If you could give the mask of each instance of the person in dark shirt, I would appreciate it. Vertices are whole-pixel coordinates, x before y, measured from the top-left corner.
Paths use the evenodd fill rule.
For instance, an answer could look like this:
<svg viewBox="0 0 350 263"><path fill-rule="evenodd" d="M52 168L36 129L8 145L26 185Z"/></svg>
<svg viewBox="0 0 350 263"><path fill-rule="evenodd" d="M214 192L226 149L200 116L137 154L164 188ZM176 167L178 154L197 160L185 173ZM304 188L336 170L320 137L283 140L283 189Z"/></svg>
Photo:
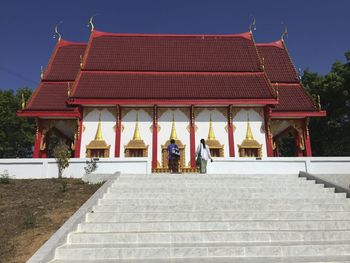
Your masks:
<svg viewBox="0 0 350 263"><path fill-rule="evenodd" d="M178 166L180 155L179 147L175 144L175 140L171 138L169 146L167 147L168 155L168 166L172 174L173 173L178 173Z"/></svg>

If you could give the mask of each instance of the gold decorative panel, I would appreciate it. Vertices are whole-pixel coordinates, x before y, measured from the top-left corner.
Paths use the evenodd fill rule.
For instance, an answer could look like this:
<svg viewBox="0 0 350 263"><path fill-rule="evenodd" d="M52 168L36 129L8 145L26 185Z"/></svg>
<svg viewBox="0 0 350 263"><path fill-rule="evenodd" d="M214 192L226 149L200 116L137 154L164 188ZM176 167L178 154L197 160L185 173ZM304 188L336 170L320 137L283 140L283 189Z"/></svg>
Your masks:
<svg viewBox="0 0 350 263"><path fill-rule="evenodd" d="M239 152L239 156L242 157L261 157L262 155L262 144L259 144L254 138L251 130L249 118L249 113L247 113L247 124L246 137L241 144L238 144Z"/></svg>

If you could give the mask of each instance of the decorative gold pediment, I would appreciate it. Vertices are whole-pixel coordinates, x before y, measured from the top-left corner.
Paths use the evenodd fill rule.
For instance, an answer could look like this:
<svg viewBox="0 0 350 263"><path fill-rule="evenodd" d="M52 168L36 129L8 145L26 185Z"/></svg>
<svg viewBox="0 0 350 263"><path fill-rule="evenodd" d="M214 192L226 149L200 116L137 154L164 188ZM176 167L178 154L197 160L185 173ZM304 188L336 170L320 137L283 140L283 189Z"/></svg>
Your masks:
<svg viewBox="0 0 350 263"><path fill-rule="evenodd" d="M222 144L216 139L213 128L212 119L212 113L210 112L209 128L208 137L206 141L207 146L208 145L211 152L211 155L214 157L224 157L224 145L220 145Z"/></svg>
<svg viewBox="0 0 350 263"><path fill-rule="evenodd" d="M240 145L238 143L239 153L240 157L261 157L262 155L261 151L262 149L262 144L260 144L254 139L253 134L251 130L249 117L249 113L247 111L247 124L246 137Z"/></svg>
<svg viewBox="0 0 350 263"><path fill-rule="evenodd" d="M124 146L125 150L125 157L147 157L148 155L148 145L146 145L144 141L141 138L140 132L139 129L138 116L138 112L136 112L136 117L135 128L133 137L129 142L128 144Z"/></svg>
<svg viewBox="0 0 350 263"><path fill-rule="evenodd" d="M109 157L110 145L107 145L107 144L103 138L102 134L101 123L101 114L99 111L99 116L98 125L95 137L95 139L90 142L86 147L87 153L86 152L86 157L90 158L91 157L96 157L107 158Z"/></svg>

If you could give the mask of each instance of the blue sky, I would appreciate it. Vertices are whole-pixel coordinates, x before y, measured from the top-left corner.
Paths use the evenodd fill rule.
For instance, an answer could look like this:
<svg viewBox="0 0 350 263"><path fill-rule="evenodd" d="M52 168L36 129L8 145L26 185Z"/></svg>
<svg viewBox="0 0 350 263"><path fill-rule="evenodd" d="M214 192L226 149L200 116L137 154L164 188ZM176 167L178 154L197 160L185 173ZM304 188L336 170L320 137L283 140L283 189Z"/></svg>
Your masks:
<svg viewBox="0 0 350 263"><path fill-rule="evenodd" d="M95 28L99 31L133 33L181 33L218 34L247 32L252 19L252 15L256 16L257 29L254 33L256 42L271 42L279 39L284 27L282 22L288 26L289 35L286 41L288 49L297 68L312 70L321 74L327 73L335 60L344 61L344 52L350 49L350 0L323 1L309 0L295 0L291 1L275 0L255 1L211 0L177 0L173 1L163 0L99 0L62 0L58 1L46 0L0 0L0 89L14 89L27 86L35 89L40 80L40 65L46 66L53 50L57 40L52 38L54 26L61 20L60 31L64 39L72 41L87 42L89 35L89 30L86 26L91 15L98 14L95 18Z"/></svg>

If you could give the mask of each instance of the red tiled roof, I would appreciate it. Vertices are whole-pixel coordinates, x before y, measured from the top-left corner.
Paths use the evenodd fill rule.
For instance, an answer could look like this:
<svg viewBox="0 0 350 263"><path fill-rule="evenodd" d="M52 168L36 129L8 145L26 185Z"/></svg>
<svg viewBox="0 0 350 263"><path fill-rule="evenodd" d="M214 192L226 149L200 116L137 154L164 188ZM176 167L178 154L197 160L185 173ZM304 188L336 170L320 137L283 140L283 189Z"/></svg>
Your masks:
<svg viewBox="0 0 350 263"><path fill-rule="evenodd" d="M90 98L147 99L204 99L208 98L215 99L263 98L273 99L273 90L268 80L263 72L257 73L177 73L164 72L162 73L128 72L96 72L82 71L77 78L76 84L71 98Z"/></svg>
<svg viewBox="0 0 350 263"><path fill-rule="evenodd" d="M67 97L67 82L42 82L39 86L37 90L34 94L25 110L28 111L38 111L43 110L52 111L56 110L63 111L71 111L75 109L71 107L68 107L66 103Z"/></svg>
<svg viewBox="0 0 350 263"><path fill-rule="evenodd" d="M182 72L186 71L191 72L246 72L261 71L261 67L259 59L254 43L248 33L235 35L151 35L115 34L93 31L86 54L84 58L84 69L89 70L124 71L139 71Z"/></svg>
<svg viewBox="0 0 350 263"><path fill-rule="evenodd" d="M279 41L271 44L256 44L260 55L264 62L265 70L271 82L294 83L300 83L294 67L286 49L284 45Z"/></svg>
<svg viewBox="0 0 350 263"><path fill-rule="evenodd" d="M84 54L87 44L81 43L68 42L64 40L60 40L57 45L48 65L46 71L45 69L43 80L48 81L73 81L75 78L80 68L80 56Z"/></svg>
<svg viewBox="0 0 350 263"><path fill-rule="evenodd" d="M318 111L314 103L302 86L299 84L278 84L279 101L279 105L278 103L272 111L278 112L285 111Z"/></svg>

